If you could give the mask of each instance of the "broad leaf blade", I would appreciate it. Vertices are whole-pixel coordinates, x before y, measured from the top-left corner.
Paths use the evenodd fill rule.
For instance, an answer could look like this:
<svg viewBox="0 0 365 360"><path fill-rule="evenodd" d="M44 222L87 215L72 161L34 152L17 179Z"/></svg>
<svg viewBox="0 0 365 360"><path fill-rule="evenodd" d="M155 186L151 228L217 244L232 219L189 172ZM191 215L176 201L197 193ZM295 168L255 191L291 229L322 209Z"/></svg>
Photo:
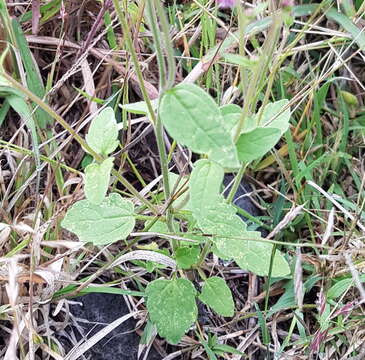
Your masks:
<svg viewBox="0 0 365 360"><path fill-rule="evenodd" d="M189 247L191 246L181 246L175 251L176 260L178 267L182 269L187 269L191 268L191 266L197 263L199 259L200 252L200 248L195 246Z"/></svg>
<svg viewBox="0 0 365 360"><path fill-rule="evenodd" d="M111 107L107 107L102 110L92 121L87 135L86 136L86 140L89 146L97 153L101 155L106 156L117 148L118 144L118 128L113 109Z"/></svg>
<svg viewBox="0 0 365 360"><path fill-rule="evenodd" d="M161 279L155 280L149 283L146 289L147 301L147 308L149 312L151 320L156 326L160 336L166 338L166 340L172 344L177 344L185 333L191 326L196 321L198 312L195 299L196 295L196 290L189 280L178 278L180 279L167 280Z"/></svg>
<svg viewBox="0 0 365 360"><path fill-rule="evenodd" d="M110 173L113 167L114 158L106 158L101 164L93 163L88 165L85 169L85 187L84 189L86 197L91 203L96 204L100 204L103 200L107 192L108 187L110 178Z"/></svg>
<svg viewBox="0 0 365 360"><path fill-rule="evenodd" d="M166 92L161 101L159 111L162 122L171 136L178 142L189 147L193 151L200 154L207 154L214 160L227 167L235 167L239 166L236 150L230 134L224 126L224 121L217 105L211 97L199 87L192 84L181 84Z"/></svg>
<svg viewBox="0 0 365 360"><path fill-rule="evenodd" d="M289 106L288 107L289 101L285 99L272 103L268 103L265 107L261 116L260 122L259 122L258 126L263 127L267 127L279 129L282 136L289 127L289 124L291 113Z"/></svg>
<svg viewBox="0 0 365 360"><path fill-rule="evenodd" d="M123 199L119 194L113 193L106 197L101 204L96 205L87 200L81 200L74 204L68 211L62 223L63 227L77 235L81 241L86 243L90 242L96 245L100 245L109 244L127 237L133 229L135 224L134 211L134 206L130 201Z"/></svg>
<svg viewBox="0 0 365 360"><path fill-rule="evenodd" d="M223 279L219 277L209 277L204 283L199 299L204 303L212 308L216 312L220 315L227 317L233 316L234 312L234 304L231 292L229 288Z"/></svg>
<svg viewBox="0 0 365 360"><path fill-rule="evenodd" d="M250 240L245 242L244 240L242 250L243 255L241 256L236 255L234 259L240 268L251 271L258 275L263 276L268 276L269 272L269 268L272 251L272 244L267 243L259 241ZM284 257L280 251L276 250L271 273L272 277L281 277L286 276L290 274L290 269L288 264Z"/></svg>
<svg viewBox="0 0 365 360"><path fill-rule="evenodd" d="M203 214L205 208L210 206L218 201L221 201L219 196L220 188L222 184L224 175L224 170L222 166L212 161L205 159L197 161L194 165L194 168L191 174L189 183L190 191L190 209L195 213L199 213Z"/></svg>
<svg viewBox="0 0 365 360"><path fill-rule="evenodd" d="M239 160L245 162L250 162L265 155L279 140L281 136L280 130L273 128L259 128L259 127L247 133L241 134L236 144Z"/></svg>

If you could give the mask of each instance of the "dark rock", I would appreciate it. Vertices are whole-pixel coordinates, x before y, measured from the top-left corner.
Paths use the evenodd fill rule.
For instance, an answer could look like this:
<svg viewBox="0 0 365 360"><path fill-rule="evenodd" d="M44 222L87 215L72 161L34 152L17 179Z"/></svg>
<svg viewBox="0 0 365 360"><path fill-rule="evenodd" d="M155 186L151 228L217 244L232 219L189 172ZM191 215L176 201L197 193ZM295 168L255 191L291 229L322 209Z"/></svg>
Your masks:
<svg viewBox="0 0 365 360"><path fill-rule="evenodd" d="M244 210L248 213L254 216L262 215L260 211L248 195L252 190L251 186L244 180L242 180L233 199L233 204L234 204ZM224 196L228 196L230 190L233 184L234 179L234 175L230 174L226 174L224 178L223 183L225 187Z"/></svg>
<svg viewBox="0 0 365 360"><path fill-rule="evenodd" d="M124 315L128 314L129 310L124 300L123 296L114 294L95 293L91 293L74 299L76 303L71 305L70 312L76 318L86 320L78 323L82 330L82 334L73 325L72 330L76 334L77 340L89 338L106 326ZM94 360L137 360L138 347L140 338L134 331L136 324L133 317L117 327L83 355L87 358ZM160 360L161 358L152 347L147 359L150 360Z"/></svg>

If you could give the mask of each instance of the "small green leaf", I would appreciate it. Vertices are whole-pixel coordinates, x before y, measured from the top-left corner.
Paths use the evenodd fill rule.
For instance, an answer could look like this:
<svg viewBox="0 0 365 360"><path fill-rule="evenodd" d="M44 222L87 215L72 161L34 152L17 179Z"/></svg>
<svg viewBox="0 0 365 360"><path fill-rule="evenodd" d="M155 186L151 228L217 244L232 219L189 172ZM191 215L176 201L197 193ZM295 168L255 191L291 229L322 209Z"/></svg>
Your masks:
<svg viewBox="0 0 365 360"><path fill-rule="evenodd" d="M148 113L148 109L147 105L145 101L141 101L139 102L138 102L127 104L122 105L121 108L129 112L134 114L138 114L147 115ZM155 112L157 110L158 106L159 99L154 99L152 100L151 101L152 108Z"/></svg>
<svg viewBox="0 0 365 360"><path fill-rule="evenodd" d="M190 207L192 211L196 213L198 212L203 214L206 207L209 207L217 202L224 175L224 170L222 166L208 159L202 159L195 162L193 170L191 174L189 183L190 191Z"/></svg>
<svg viewBox="0 0 365 360"><path fill-rule="evenodd" d="M110 157L104 160L101 164L93 163L88 165L85 169L85 187L84 189L86 197L90 202L97 205L101 203L104 199L109 185L110 175L111 170L113 167L113 163L114 159Z"/></svg>
<svg viewBox="0 0 365 360"><path fill-rule="evenodd" d="M96 245L100 245L109 244L127 237L133 229L135 224L134 211L133 203L128 200L123 199L118 193L111 193L101 204L96 205L87 200L82 200L75 203L68 211L61 225L68 230L76 234L82 242L86 243L90 242Z"/></svg>
<svg viewBox="0 0 365 360"><path fill-rule="evenodd" d="M177 263L180 269L187 269L191 268L191 266L197 263L199 259L200 252L200 248L198 247L182 246L177 249L175 253Z"/></svg>
<svg viewBox="0 0 365 360"><path fill-rule="evenodd" d="M249 162L261 157L267 153L279 140L281 136L280 130L275 128L262 128L258 127L250 132L241 134L236 144L239 160L245 162Z"/></svg>
<svg viewBox="0 0 365 360"><path fill-rule="evenodd" d="M106 156L117 148L118 144L118 128L113 109L111 107L107 107L102 110L92 121L87 135L86 136L86 141L89 146L97 153L101 155Z"/></svg>
<svg viewBox="0 0 365 360"><path fill-rule="evenodd" d="M238 54L226 53L224 55L223 53L224 60L229 63L246 67L254 67L258 62L257 60L253 60L249 59L248 58Z"/></svg>
<svg viewBox="0 0 365 360"><path fill-rule="evenodd" d="M289 101L285 99L272 103L268 103L265 107L261 116L260 122L259 122L258 126L263 127L267 127L279 129L282 136L289 127L289 123L291 114L290 108L288 107ZM258 121L258 119L255 120Z"/></svg>
<svg viewBox="0 0 365 360"><path fill-rule="evenodd" d="M161 279L155 280L149 283L146 289L147 301L147 308L149 312L151 320L156 326L160 336L166 338L166 340L172 344L177 344L185 333L192 325L196 321L198 312L195 299L196 295L196 290L191 282L185 279L180 278L169 280Z"/></svg>
<svg viewBox="0 0 365 360"><path fill-rule="evenodd" d="M355 286L355 283L353 278L347 278L340 280L328 289L327 296L328 299L334 299L338 298L344 294L350 287ZM361 282L365 282L365 274L363 274L359 277Z"/></svg>
<svg viewBox="0 0 365 360"><path fill-rule="evenodd" d="M236 149L230 134L226 129L224 125L224 120L217 105L210 95L197 86L192 84L181 84L166 92L161 100L159 111L162 122L171 136L178 142L189 147L193 151L200 154L207 154L213 160L218 162L223 166L233 168L239 166Z"/></svg>
<svg viewBox="0 0 365 360"><path fill-rule="evenodd" d="M211 307L214 311L220 315L227 317L233 316L234 312L234 304L231 292L229 288L223 279L219 277L212 277L207 279L204 283L199 299L205 304Z"/></svg>

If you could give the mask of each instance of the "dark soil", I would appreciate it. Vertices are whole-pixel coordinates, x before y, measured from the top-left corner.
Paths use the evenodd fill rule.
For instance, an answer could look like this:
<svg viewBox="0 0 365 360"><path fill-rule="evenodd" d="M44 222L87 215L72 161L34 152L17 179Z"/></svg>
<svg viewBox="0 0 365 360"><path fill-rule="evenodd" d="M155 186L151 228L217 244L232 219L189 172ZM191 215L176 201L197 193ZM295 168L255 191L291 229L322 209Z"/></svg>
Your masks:
<svg viewBox="0 0 365 360"><path fill-rule="evenodd" d="M74 299L78 304L71 305L70 310L71 314L78 319L78 326L69 326L66 331L75 333L78 341L82 339L88 339L103 328L117 319L130 312L124 300L123 296L113 294L95 293L91 293ZM111 332L84 354L86 358L94 360L137 360L137 355L140 338L135 332L136 322L131 318L120 325ZM149 360L160 360L161 356L152 348L147 358ZM70 350L72 349L69 343Z"/></svg>

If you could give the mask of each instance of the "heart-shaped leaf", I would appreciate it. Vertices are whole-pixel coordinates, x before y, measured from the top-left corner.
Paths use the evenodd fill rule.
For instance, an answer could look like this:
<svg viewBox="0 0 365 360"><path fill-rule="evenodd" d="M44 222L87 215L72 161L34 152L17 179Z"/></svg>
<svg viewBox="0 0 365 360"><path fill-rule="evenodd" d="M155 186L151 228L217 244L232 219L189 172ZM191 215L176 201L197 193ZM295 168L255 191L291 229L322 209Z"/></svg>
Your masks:
<svg viewBox="0 0 365 360"><path fill-rule="evenodd" d="M105 197L108 188L110 177L110 173L113 166L114 158L106 158L101 164L93 163L88 165L85 169L85 187L84 189L86 197L91 203L96 204L100 204Z"/></svg>
<svg viewBox="0 0 365 360"><path fill-rule="evenodd" d="M196 321L198 312L195 299L196 295L196 290L191 282L185 279L180 278L169 280L161 279L155 280L149 283L146 289L147 301L147 308L149 312L151 320L156 326L160 336L166 338L166 340L172 344L177 344L185 333L191 326Z"/></svg>
<svg viewBox="0 0 365 360"><path fill-rule="evenodd" d="M97 153L101 155L106 156L117 148L118 144L118 128L113 109L110 107L106 107L93 119L90 125L88 133L86 136L86 141L89 146Z"/></svg>
<svg viewBox="0 0 365 360"><path fill-rule="evenodd" d="M222 278L218 277L209 277L204 283L199 299L204 303L212 308L216 312L220 315L227 317L233 316L234 312L234 304L231 291Z"/></svg>
<svg viewBox="0 0 365 360"><path fill-rule="evenodd" d="M133 203L128 200L124 199L117 193L113 193L106 197L100 204L96 205L87 200L82 200L75 203L68 211L62 222L63 227L77 235L81 241L86 243L90 242L96 245L102 245L109 244L127 237L133 229L135 224L134 211Z"/></svg>
<svg viewBox="0 0 365 360"><path fill-rule="evenodd" d="M236 149L230 134L225 127L221 113L217 105L212 98L207 93L197 86L192 84L181 84L166 92L161 100L159 111L160 116L163 123L170 135L178 142L189 147L193 151L200 154L206 154L223 166L233 168L239 166Z"/></svg>

